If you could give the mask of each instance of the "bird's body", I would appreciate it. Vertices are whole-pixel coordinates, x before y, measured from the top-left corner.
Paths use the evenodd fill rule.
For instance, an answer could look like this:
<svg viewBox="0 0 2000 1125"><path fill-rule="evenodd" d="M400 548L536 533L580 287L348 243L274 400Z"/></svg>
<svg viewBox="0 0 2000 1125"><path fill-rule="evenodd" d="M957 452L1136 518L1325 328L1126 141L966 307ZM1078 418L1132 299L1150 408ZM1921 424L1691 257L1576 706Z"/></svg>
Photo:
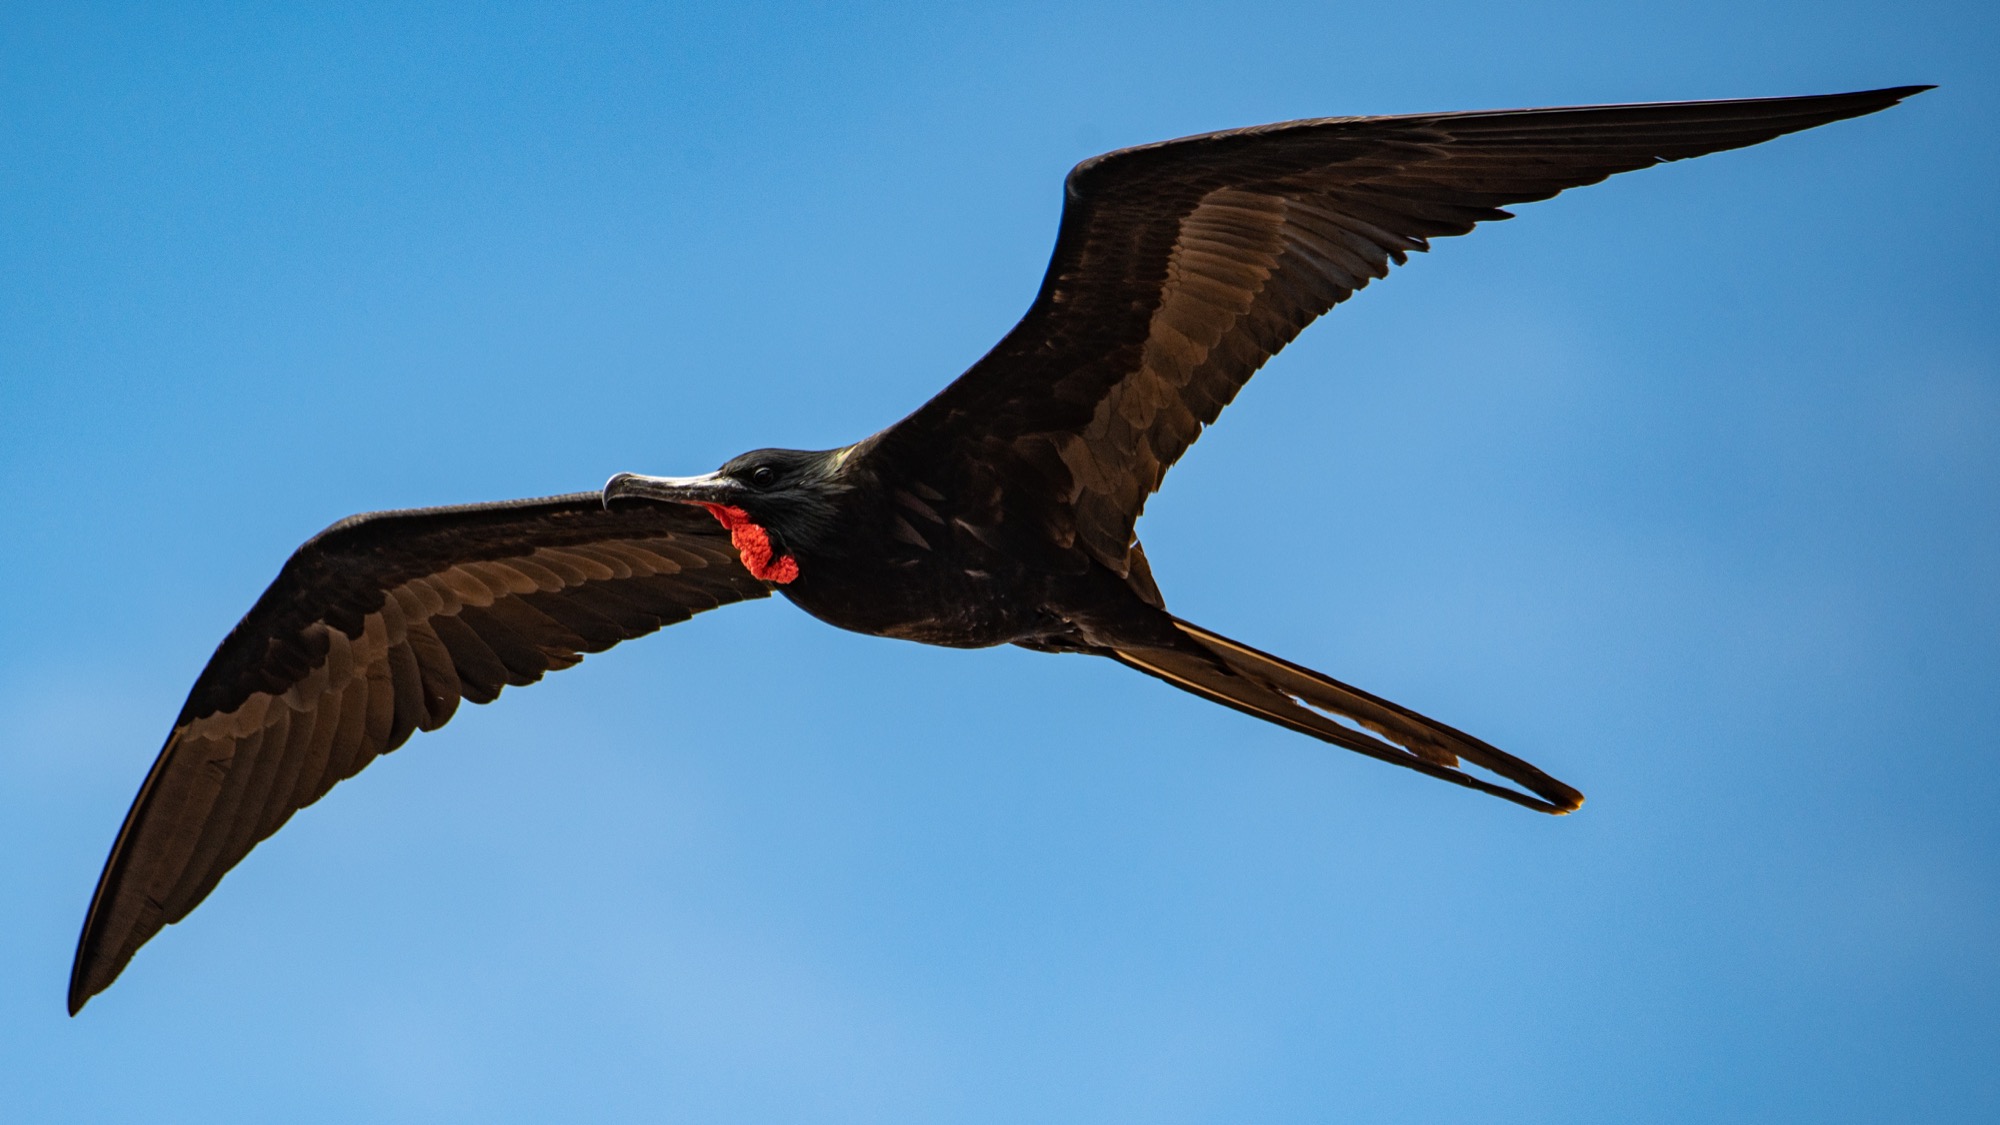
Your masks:
<svg viewBox="0 0 2000 1125"><path fill-rule="evenodd" d="M1889 106L1922 87L1815 97L1298 121L1143 146L1088 160L1070 173L1058 242L1039 296L1021 322L970 370L905 419L850 446L822 452L755 450L699 478L616 475L603 490L527 501L363 515L341 521L300 548L203 669L118 835L86 918L69 989L71 1013L114 979L142 943L199 904L223 874L295 812L411 735L446 723L462 698L479 704L602 649L718 606L778 592L816 619L855 632L965 649L1002 644L1107 657L1197 695L1334 744L1549 813L1575 810L1582 795L1536 768L1454 728L1171 615L1133 528L1164 474L1260 366L1315 318L1438 237L1463 234L1514 205L1651 164L1744 145ZM1244 549L1259 558L1284 549L1251 536Z"/></svg>
<svg viewBox="0 0 2000 1125"><path fill-rule="evenodd" d="M828 513L815 532L800 534L781 516L773 520L775 550L794 561L795 575L776 583L779 594L819 620L850 631L949 647L978 648L1012 643L1051 649L1078 640L1078 616L1089 617L1086 607L1121 605L1133 599L1127 579L1111 573L1075 548L1038 533L1016 533L1002 504L945 494L921 480L878 468L860 446L827 452L761 451L759 464L775 461L812 466L804 475L827 497ZM606 492L614 502L639 485L628 475L613 481Z"/></svg>

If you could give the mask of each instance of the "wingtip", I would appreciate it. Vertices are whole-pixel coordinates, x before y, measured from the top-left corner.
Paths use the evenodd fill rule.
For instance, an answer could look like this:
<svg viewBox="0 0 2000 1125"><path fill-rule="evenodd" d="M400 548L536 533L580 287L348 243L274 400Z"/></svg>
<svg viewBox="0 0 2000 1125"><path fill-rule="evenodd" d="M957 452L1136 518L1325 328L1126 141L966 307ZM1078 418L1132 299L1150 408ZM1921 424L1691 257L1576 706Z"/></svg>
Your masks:
<svg viewBox="0 0 2000 1125"><path fill-rule="evenodd" d="M1907 99L1937 88L1937 84L1915 84L1902 86L1885 88L1866 92L1881 97L1884 108L1897 104Z"/></svg>
<svg viewBox="0 0 2000 1125"><path fill-rule="evenodd" d="M109 985L109 980L98 983L96 987L90 987L90 978L96 965L86 963L86 952L84 947L80 946L73 964L66 995L66 1005L69 1016L75 1017L96 994Z"/></svg>
<svg viewBox="0 0 2000 1125"><path fill-rule="evenodd" d="M1877 113L1900 104L1907 99L1936 88L1934 84L1914 84L1829 94L1803 100L1817 101L1828 108L1828 121L1848 119Z"/></svg>
<svg viewBox="0 0 2000 1125"><path fill-rule="evenodd" d="M86 950L89 946L90 924L95 913L95 900L93 908L86 920L83 933L79 940L77 949L74 955L66 995L66 1004L68 1015L74 1018L94 994L84 987Z"/></svg>

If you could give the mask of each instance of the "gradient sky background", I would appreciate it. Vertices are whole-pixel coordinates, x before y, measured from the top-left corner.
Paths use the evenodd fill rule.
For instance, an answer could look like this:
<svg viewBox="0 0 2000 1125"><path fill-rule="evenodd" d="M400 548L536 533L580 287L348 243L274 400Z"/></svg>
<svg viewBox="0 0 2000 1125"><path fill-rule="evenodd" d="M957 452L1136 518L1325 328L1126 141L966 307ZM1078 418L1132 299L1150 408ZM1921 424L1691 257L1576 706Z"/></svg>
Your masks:
<svg viewBox="0 0 2000 1125"><path fill-rule="evenodd" d="M2000 790L1991 717L2000 684L2000 333L1993 196L2000 171L2000 18L1988 3L1474 3L868 9L765 6L268 10L0 7L0 791L0 1117L8 1121L1373 1122L1990 1121L2000 1114ZM1180 614L1397 699L1527 756L1590 794L1581 815L1549 820L1253 722L1106 663L1011 651L953 652L832 632L778 600L715 613L460 714L297 817L74 1021L61 1008L73 940L110 839L197 670L297 543L348 512L592 489L615 471L698 472L747 447L839 445L899 418L985 350L1027 306L1052 243L1064 170L1102 149L1295 116L1823 92L1920 82L1943 87L1879 116L1586 188L1438 248L1331 314L1268 368L1173 474L1139 530Z"/></svg>

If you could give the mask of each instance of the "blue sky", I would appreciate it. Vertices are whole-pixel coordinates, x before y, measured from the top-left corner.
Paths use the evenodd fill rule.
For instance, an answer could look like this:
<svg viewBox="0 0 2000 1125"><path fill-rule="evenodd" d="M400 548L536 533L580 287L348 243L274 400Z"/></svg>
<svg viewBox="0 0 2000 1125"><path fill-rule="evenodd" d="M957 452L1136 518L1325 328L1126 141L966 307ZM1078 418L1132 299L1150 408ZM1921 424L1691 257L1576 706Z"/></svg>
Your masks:
<svg viewBox="0 0 2000 1125"><path fill-rule="evenodd" d="M1989 716L2000 666L2000 376L1992 186L2000 179L2000 16L1969 2L941 7L351 7L339 10L0 6L0 708L0 1116L8 1120L1274 1122L1986 1121L2000 1114L2000 792ZM1357 758L1082 658L941 650L832 632L779 601L729 609L603 655L423 736L292 820L74 1021L61 995L85 901L119 820L201 663L298 542L348 512L590 489L616 471L695 472L751 446L831 447L899 418L985 350L1027 306L1052 242L1063 171L1096 151L1194 132L1311 115L1822 92L1919 82L1943 87L1885 114L1588 188L1452 241L1332 313L1264 371L1174 473L1139 529L1180 614L1399 700L1537 761L1591 796L1581 814L1555 821Z"/></svg>

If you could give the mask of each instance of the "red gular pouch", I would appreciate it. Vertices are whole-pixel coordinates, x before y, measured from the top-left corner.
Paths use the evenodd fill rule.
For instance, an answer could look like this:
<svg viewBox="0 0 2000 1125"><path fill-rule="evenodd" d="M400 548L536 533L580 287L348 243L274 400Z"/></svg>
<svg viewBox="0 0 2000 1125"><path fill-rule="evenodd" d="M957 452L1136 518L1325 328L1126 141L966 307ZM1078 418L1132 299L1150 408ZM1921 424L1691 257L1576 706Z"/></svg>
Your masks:
<svg viewBox="0 0 2000 1125"><path fill-rule="evenodd" d="M796 560L789 555L774 557L774 550L769 534L765 528L751 520L744 508L703 502L703 506L729 531L732 544L737 550L744 566L753 576L761 580L782 584L790 583L798 577L799 570Z"/></svg>

